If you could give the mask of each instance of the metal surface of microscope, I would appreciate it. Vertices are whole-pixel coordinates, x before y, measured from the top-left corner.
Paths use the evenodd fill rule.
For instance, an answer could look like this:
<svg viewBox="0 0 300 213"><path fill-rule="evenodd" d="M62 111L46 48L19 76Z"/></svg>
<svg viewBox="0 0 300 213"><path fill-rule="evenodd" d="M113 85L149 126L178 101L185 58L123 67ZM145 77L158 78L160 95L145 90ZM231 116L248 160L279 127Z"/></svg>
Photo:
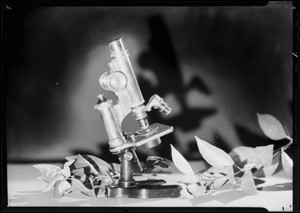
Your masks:
<svg viewBox="0 0 300 213"><path fill-rule="evenodd" d="M133 163L138 165L140 172L144 171L135 152L136 147L147 148L151 148L156 146L161 143L161 137L172 132L173 127L157 123L151 124L148 123L147 114L153 108L168 115L172 111L163 100L157 95L152 96L146 105L139 86L130 61L129 56L122 43L122 38L120 38L108 43L111 54L111 60L109 64L110 71L103 73L99 80L101 87L106 90L111 91L119 98L115 105L112 100L107 100L102 93L98 97L98 101L94 108L99 110L108 136L109 149L112 154L119 156L120 162L120 177L116 184L112 186L106 187L105 195L112 198L117 197L144 198L173 197L179 197L181 189L180 185L163 185L167 182L163 180L152 180L138 181L134 180ZM132 112L135 119L140 124L140 129L130 134L123 133L121 129L121 125L124 118Z"/></svg>

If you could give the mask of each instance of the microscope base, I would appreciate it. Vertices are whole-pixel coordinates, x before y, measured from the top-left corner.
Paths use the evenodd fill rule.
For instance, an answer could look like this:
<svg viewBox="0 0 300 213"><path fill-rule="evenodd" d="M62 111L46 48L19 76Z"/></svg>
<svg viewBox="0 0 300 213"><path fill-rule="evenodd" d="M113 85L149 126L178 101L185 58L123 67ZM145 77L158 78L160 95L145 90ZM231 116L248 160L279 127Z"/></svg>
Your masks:
<svg viewBox="0 0 300 213"><path fill-rule="evenodd" d="M173 198L181 196L180 192L182 188L181 186L177 185L161 185L165 183L165 181L163 180L149 180L145 181L137 181L137 186L130 188L122 188L116 185L115 186L107 187L105 193L106 197L111 198L138 198L142 199L149 198L165 198L169 197L169 198L173 197Z"/></svg>

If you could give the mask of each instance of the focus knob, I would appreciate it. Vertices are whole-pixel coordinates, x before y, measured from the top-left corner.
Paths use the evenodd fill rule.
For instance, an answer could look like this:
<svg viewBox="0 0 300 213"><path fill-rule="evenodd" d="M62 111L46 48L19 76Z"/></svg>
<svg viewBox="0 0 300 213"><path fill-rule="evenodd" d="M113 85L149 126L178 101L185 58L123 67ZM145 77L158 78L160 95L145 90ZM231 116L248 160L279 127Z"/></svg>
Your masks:
<svg viewBox="0 0 300 213"><path fill-rule="evenodd" d="M127 79L125 75L120 71L116 71L114 72L107 72L101 75L99 82L102 88L106 89L104 90L109 90L117 92L121 91L126 88L127 84Z"/></svg>

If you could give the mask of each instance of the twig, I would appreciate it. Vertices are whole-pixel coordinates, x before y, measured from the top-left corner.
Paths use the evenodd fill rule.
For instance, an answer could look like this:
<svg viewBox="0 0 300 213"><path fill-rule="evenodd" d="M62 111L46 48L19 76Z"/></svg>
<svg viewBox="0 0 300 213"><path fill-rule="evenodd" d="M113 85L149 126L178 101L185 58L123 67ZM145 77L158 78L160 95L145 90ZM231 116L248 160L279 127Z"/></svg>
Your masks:
<svg viewBox="0 0 300 213"><path fill-rule="evenodd" d="M293 142L293 138L289 137L286 139L289 139L289 143L285 145L284 146L279 148L273 152L273 156L274 155L279 152L279 154L282 148L284 151L290 147L291 144L292 146Z"/></svg>

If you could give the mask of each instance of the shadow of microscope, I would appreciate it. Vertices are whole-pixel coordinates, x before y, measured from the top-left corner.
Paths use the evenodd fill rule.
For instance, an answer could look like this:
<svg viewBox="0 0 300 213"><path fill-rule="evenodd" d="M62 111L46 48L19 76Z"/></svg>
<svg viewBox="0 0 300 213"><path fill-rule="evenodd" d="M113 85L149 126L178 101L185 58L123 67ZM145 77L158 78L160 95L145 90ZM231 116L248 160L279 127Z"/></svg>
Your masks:
<svg viewBox="0 0 300 213"><path fill-rule="evenodd" d="M153 86L142 76L138 79L142 91L145 98L149 98L154 91L164 97L172 93L180 107L180 112L173 116L167 117L163 117L157 112L153 112L149 117L150 121L162 122L173 125L175 129L180 129L186 133L201 127L201 122L208 117L213 115L216 113L216 109L212 108L196 108L188 106L187 99L187 94L192 90L203 93L206 95L211 95L211 91L205 83L200 77L196 76L186 85L184 82L184 73L180 68L180 60L176 55L171 36L163 19L160 15L156 15L149 18L148 23L150 29L151 37L149 41L149 47L147 51L142 52L138 59L139 64L142 68L153 71L158 81L157 85ZM169 134L164 137L164 143L157 147L152 148L157 152L159 156L169 159L171 159L170 143L175 146L180 143L174 134ZM197 149L197 147L193 147L187 144L192 149Z"/></svg>

